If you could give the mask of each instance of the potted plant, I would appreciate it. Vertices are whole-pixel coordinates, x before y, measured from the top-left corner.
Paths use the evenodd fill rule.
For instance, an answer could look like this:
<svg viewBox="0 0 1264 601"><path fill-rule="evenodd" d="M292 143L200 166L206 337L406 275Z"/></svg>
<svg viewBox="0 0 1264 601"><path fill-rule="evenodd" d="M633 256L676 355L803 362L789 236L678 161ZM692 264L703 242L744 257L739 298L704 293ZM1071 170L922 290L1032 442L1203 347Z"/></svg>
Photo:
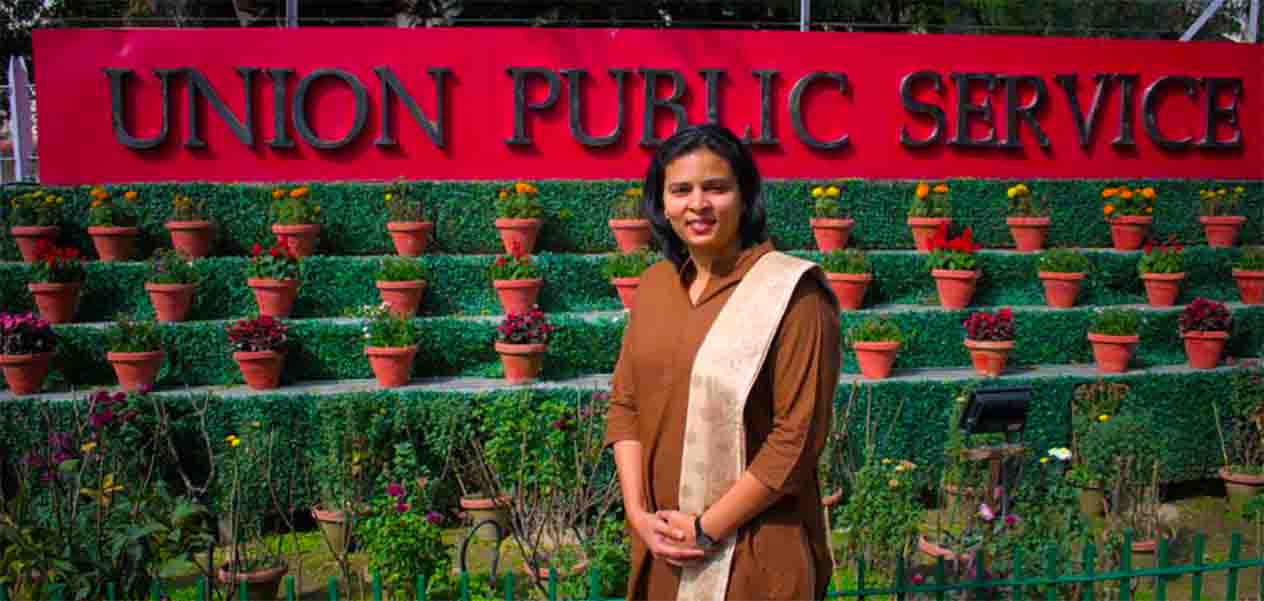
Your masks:
<svg viewBox="0 0 1264 601"><path fill-rule="evenodd" d="M43 240L52 245L60 234L60 223L64 201L62 197L40 189L36 189L16 196L10 200L8 218L10 235L14 238L25 262L32 263L37 260L39 244Z"/></svg>
<svg viewBox="0 0 1264 601"><path fill-rule="evenodd" d="M1233 374L1226 415L1222 413L1222 398L1214 398L1211 403L1223 458L1223 465L1217 473L1225 484L1231 509L1239 513L1264 489L1264 366L1257 361L1242 367Z"/></svg>
<svg viewBox="0 0 1264 601"><path fill-rule="evenodd" d="M249 387L256 390L274 389L278 386L287 348L288 336L288 326L268 315L262 315L253 319L241 319L226 327L228 340L233 353L233 357Z"/></svg>
<svg viewBox="0 0 1264 601"><path fill-rule="evenodd" d="M635 304L636 293L642 273L660 259L658 255L643 247L623 253L613 253L609 255L603 268L603 275L612 282L625 309L631 311Z"/></svg>
<svg viewBox="0 0 1264 601"><path fill-rule="evenodd" d="M1178 319L1178 329L1183 339L1189 367L1197 369L1211 369L1216 368L1232 329L1232 317L1229 310L1221 303L1199 297L1183 309Z"/></svg>
<svg viewBox="0 0 1264 601"><path fill-rule="evenodd" d="M246 266L247 285L252 289L260 314L275 317L288 317L291 311L300 286L301 268L301 260L289 246L278 243L266 251L257 243L252 246L252 257Z"/></svg>
<svg viewBox="0 0 1264 601"><path fill-rule="evenodd" d="M136 240L139 233L135 206L139 199L138 193L134 190L128 190L123 195L123 202L116 201L104 188L98 186L91 189L90 194L92 198L88 213L88 233L91 237L100 260L108 262L129 260L136 254Z"/></svg>
<svg viewBox="0 0 1264 601"><path fill-rule="evenodd" d="M409 191L403 182L399 181L387 187L383 197L388 216L387 228L397 253L404 257L418 257L424 253L433 231L433 223L424 218L422 202L409 197Z"/></svg>
<svg viewBox="0 0 1264 601"><path fill-rule="evenodd" d="M827 283L833 291L843 309L850 310L858 310L863 306L866 290L873 278L868 258L862 251L854 249L838 249L830 252L822 257L821 264L826 276Z"/></svg>
<svg viewBox="0 0 1264 601"><path fill-rule="evenodd" d="M917 184L914 191L914 200L908 212L907 222L912 231L917 252L926 253L932 251L930 242L937 232L951 224L951 216L950 189L946 183L930 184L922 182Z"/></svg>
<svg viewBox="0 0 1264 601"><path fill-rule="evenodd" d="M525 313L508 312L498 327L495 349L500 356L504 370L505 378L510 384L520 384L534 381L540 372L550 336L554 329L548 322L543 312L536 306Z"/></svg>
<svg viewBox="0 0 1264 601"><path fill-rule="evenodd" d="M245 587L246 599L270 600L277 598L281 581L288 572L288 566L279 551L282 537L275 537L277 548L270 547L263 535L263 512L253 510L251 496L244 488L250 487L253 479L263 479L267 464L266 447L253 427L238 434L231 434L225 438L226 449L219 454L228 485L229 515L229 544L227 560L217 566L217 580L235 591Z"/></svg>
<svg viewBox="0 0 1264 601"><path fill-rule="evenodd" d="M429 497L416 483L417 479L395 478L383 487L383 491L372 500L364 520L357 525L357 535L363 541L362 551L368 558L367 567L374 581L380 580L382 589L390 599L428 598L426 592L445 579L450 569L451 550L443 537L444 518L441 513L428 509ZM418 582L426 582L427 591L417 590Z"/></svg>
<svg viewBox="0 0 1264 601"><path fill-rule="evenodd" d="M1074 306L1081 285L1091 267L1090 263L1086 257L1071 249L1053 249L1043 252L1037 262L1038 276L1044 288L1046 301L1049 306L1057 308L1069 308Z"/></svg>
<svg viewBox="0 0 1264 601"><path fill-rule="evenodd" d="M1240 228L1246 222L1246 217L1237 214L1237 209L1245 198L1245 187L1237 186L1230 190L1225 188L1200 190L1200 222L1203 226L1208 245L1214 247L1232 247L1236 242Z"/></svg>
<svg viewBox="0 0 1264 601"><path fill-rule="evenodd" d="M1020 183L1007 189L1008 209L1007 224L1019 252L1035 252L1041 250L1051 221L1046 197L1042 195L1039 202L1026 184Z"/></svg>
<svg viewBox="0 0 1264 601"><path fill-rule="evenodd" d="M1125 372L1140 338L1138 332L1140 321L1138 313L1134 310L1123 308L1108 308L1097 313L1093 322L1090 326L1087 337L1092 347L1097 370L1106 373L1120 373Z"/></svg>
<svg viewBox="0 0 1264 601"><path fill-rule="evenodd" d="M314 253L321 230L319 221L321 214L321 206L311 198L310 189L306 185L289 189L279 187L272 190L271 212L273 220L271 231L277 236L277 243L287 248L292 255L298 258L308 257Z"/></svg>
<svg viewBox="0 0 1264 601"><path fill-rule="evenodd" d="M857 472L853 489L841 512L840 522L849 526L845 531L845 547L848 558L863 558L875 569L886 572L888 577L896 571L897 564L912 565L911 555L916 547L920 528L927 511L920 502L918 492L923 483L917 464L906 460L879 459L873 454L867 454L865 464Z"/></svg>
<svg viewBox="0 0 1264 601"><path fill-rule="evenodd" d="M152 388L166 356L162 346L162 337L155 322L145 322L133 321L125 315L117 315L115 324L107 333L107 349L106 357L115 372L120 388L129 392Z"/></svg>
<svg viewBox="0 0 1264 601"><path fill-rule="evenodd" d="M214 232L214 225L206 211L205 201L193 198L185 194L176 193L172 200L172 210L164 225L171 237L173 247L179 254L189 259L209 256Z"/></svg>
<svg viewBox="0 0 1264 601"><path fill-rule="evenodd" d="M1113 245L1116 250L1138 250L1147 238L1147 230L1153 219L1153 208L1157 195L1153 186L1139 189L1131 189L1125 186L1105 188L1102 193L1103 204L1103 213L1110 225Z"/></svg>
<svg viewBox="0 0 1264 601"><path fill-rule="evenodd" d="M983 311L974 312L962 323L966 331L965 345L969 352L975 369L979 374L989 377L997 377L1003 372L1007 362L1009 352L1013 349L1015 329L1012 312L1009 308L1002 308L993 314Z"/></svg>
<svg viewBox="0 0 1264 601"><path fill-rule="evenodd" d="M40 392L49 371L57 336L48 322L32 313L14 314L16 313L0 313L0 364L7 384L12 394L19 397Z"/></svg>
<svg viewBox="0 0 1264 601"><path fill-rule="evenodd" d="M385 257L375 278L375 284L384 303L389 306L391 311L400 317L411 318L416 315L424 294L429 276L426 266L420 259L403 257Z"/></svg>
<svg viewBox="0 0 1264 601"><path fill-rule="evenodd" d="M1144 247L1144 253L1138 264L1138 270L1146 291L1148 302L1151 306L1173 306L1179 296L1180 284L1185 276L1183 246L1170 238L1168 243L1156 245L1148 240Z"/></svg>
<svg viewBox="0 0 1264 601"><path fill-rule="evenodd" d="M173 249L162 249L157 251L149 262L149 271L144 286L156 314L156 319L161 322L178 322L186 320L200 276L192 262Z"/></svg>
<svg viewBox="0 0 1264 601"><path fill-rule="evenodd" d="M1233 264L1232 273L1240 293L1241 301L1245 304L1264 304L1264 248L1257 247L1244 251L1239 260Z"/></svg>
<svg viewBox="0 0 1264 601"><path fill-rule="evenodd" d="M848 337L856 356L860 371L866 379L884 379L888 377L894 363L896 355L904 340L904 336L897 324L884 318L870 317L861 324L849 331Z"/></svg>
<svg viewBox="0 0 1264 601"><path fill-rule="evenodd" d="M27 287L33 296L40 315L51 323L57 324L71 322L78 308L81 288L86 276L86 272L79 257L79 250L72 248L58 247L46 241L41 241L37 250L37 261L31 265L30 281Z"/></svg>
<svg viewBox="0 0 1264 601"><path fill-rule="evenodd" d="M942 223L928 242L928 247L931 253L926 262L927 266L935 280L941 306L951 309L960 309L968 306L973 296L981 273L977 266L977 259L974 253L981 247L974 243L971 228L967 226L959 237L949 238L947 223Z"/></svg>
<svg viewBox="0 0 1264 601"><path fill-rule="evenodd" d="M543 280L538 269L528 253L515 243L512 247L510 256L499 255L489 270L489 275L505 313L525 313L535 306Z"/></svg>
<svg viewBox="0 0 1264 601"><path fill-rule="evenodd" d="M641 187L637 186L627 189L612 201L611 214L608 224L616 241L619 252L626 253L648 247L652 234L649 220L644 217L641 205L643 198L643 193Z"/></svg>
<svg viewBox="0 0 1264 601"><path fill-rule="evenodd" d="M533 253L542 222L543 210L537 199L538 190L534 185L524 182L516 182L511 188L499 190L495 201L496 216L495 225L499 232L505 251L512 255Z"/></svg>
<svg viewBox="0 0 1264 601"><path fill-rule="evenodd" d="M814 186L811 191L813 202L813 216L810 223L818 248L823 254L846 248L850 233L856 221L847 217L840 203L841 189L836 185Z"/></svg>
<svg viewBox="0 0 1264 601"><path fill-rule="evenodd" d="M326 547L343 569L350 549L353 522L363 508L368 484L368 467L373 464L369 439L365 431L370 426L363 417L367 413L362 405L356 404L344 397L325 404L332 419L321 420L319 426L319 446L313 445L311 460L319 500L310 510L319 528Z"/></svg>
<svg viewBox="0 0 1264 601"><path fill-rule="evenodd" d="M412 363L416 355L420 333L410 316L400 316L393 312L390 305L383 303L375 307L370 305L360 307L348 316L361 320L366 356L379 385L387 389L405 385L411 378Z"/></svg>

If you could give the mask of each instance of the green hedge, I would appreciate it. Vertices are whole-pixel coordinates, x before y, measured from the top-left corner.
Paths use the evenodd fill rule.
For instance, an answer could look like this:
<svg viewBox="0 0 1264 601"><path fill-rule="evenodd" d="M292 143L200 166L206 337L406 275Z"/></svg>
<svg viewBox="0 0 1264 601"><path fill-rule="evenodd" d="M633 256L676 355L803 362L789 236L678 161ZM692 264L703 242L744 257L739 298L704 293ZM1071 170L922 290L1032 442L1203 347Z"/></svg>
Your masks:
<svg viewBox="0 0 1264 601"><path fill-rule="evenodd" d="M142 247L145 252L170 243L163 226L171 198L177 191L206 200L220 228L218 254L243 256L252 244L271 241L268 186L204 184L147 184L111 188L116 190L135 189L143 194ZM555 252L600 252L613 249L614 242L606 223L609 205L632 181L539 181L540 197L548 218L540 239L540 249ZM435 250L441 253L488 253L502 250L494 225L493 196L506 182L424 182L411 183L417 195L426 202L428 217L436 223ZM318 252L330 255L385 254L393 251L384 226L386 216L382 203L383 185L363 183L312 184L313 197L322 204L325 226ZM867 248L912 248L912 239L905 220L915 182L861 181L847 185L843 200L858 224L852 236L857 246ZM1109 228L1101 216L1101 188L1120 182L1092 180L1050 180L1031 182L1036 194L1048 194L1053 208L1050 245L1109 247ZM1009 180L951 179L955 222L973 226L978 240L988 247L1011 247L1013 243L1005 223L1004 199ZM811 181L768 181L765 192L771 234L783 249L809 249L814 247L809 226ZM1162 236L1173 234L1190 243L1204 240L1197 218L1199 188L1239 185L1235 182L1180 181L1127 181L1132 186L1153 185L1159 192L1153 231ZM58 190L67 198L64 242L88 251L92 248L85 231L88 187ZM1240 182L1248 191L1242 213L1252 221L1243 233L1243 243L1257 243L1262 240L1259 225L1264 214L1264 183ZM16 248L4 231L0 250L6 258L16 257Z"/></svg>

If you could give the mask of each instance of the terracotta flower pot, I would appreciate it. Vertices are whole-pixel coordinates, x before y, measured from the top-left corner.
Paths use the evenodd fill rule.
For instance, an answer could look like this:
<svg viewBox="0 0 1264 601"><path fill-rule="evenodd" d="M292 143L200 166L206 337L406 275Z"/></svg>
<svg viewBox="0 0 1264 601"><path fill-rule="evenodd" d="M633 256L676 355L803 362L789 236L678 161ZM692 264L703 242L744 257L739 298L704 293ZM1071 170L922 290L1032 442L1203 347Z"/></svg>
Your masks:
<svg viewBox="0 0 1264 601"><path fill-rule="evenodd" d="M936 285L941 306L950 309L962 309L969 305L975 291L980 275L979 271L934 269L931 274L936 279Z"/></svg>
<svg viewBox="0 0 1264 601"><path fill-rule="evenodd" d="M1147 538L1149 539L1136 540L1131 543L1131 550L1136 553L1153 553L1157 548L1158 540L1154 538Z"/></svg>
<svg viewBox="0 0 1264 601"><path fill-rule="evenodd" d="M642 248L648 248L652 234L649 219L609 219L608 223L620 252L627 253Z"/></svg>
<svg viewBox="0 0 1264 601"><path fill-rule="evenodd" d="M868 286L873 279L871 274L826 273L827 283L837 298L841 308L848 310L859 310L863 305L864 297Z"/></svg>
<svg viewBox="0 0 1264 601"><path fill-rule="evenodd" d="M428 283L423 280L412 280L410 281L376 281L376 286L384 303L388 304L392 313L400 317L411 318L416 315Z"/></svg>
<svg viewBox="0 0 1264 601"><path fill-rule="evenodd" d="M254 351L248 352L238 351L233 353L233 359L237 362L246 383L250 388L257 390L273 389L278 387L281 373L284 364L285 353L277 351Z"/></svg>
<svg viewBox="0 0 1264 601"><path fill-rule="evenodd" d="M970 354L973 366L979 374L989 377L998 377L1005 369L1010 351L1014 348L1014 341L979 341L966 338L964 343Z"/></svg>
<svg viewBox="0 0 1264 601"><path fill-rule="evenodd" d="M924 536L919 535L918 544L918 550L933 558L937 558L942 557L947 562L959 560L968 562L973 557L973 553L963 553L959 556L948 548L940 546L927 540Z"/></svg>
<svg viewBox="0 0 1264 601"><path fill-rule="evenodd" d="M1264 489L1264 475L1232 472L1228 467L1221 467L1218 472L1219 477L1223 480L1228 494L1228 500L1233 511L1240 514L1248 503Z"/></svg>
<svg viewBox="0 0 1264 601"><path fill-rule="evenodd" d="M818 248L822 254L846 248L850 233L855 223L854 219L831 218L811 218L810 223Z"/></svg>
<svg viewBox="0 0 1264 601"><path fill-rule="evenodd" d="M911 230L914 240L916 250L920 253L930 253L930 241L941 224L951 224L951 218L938 218L910 217L906 221Z"/></svg>
<svg viewBox="0 0 1264 601"><path fill-rule="evenodd" d="M34 298L40 316L51 323L59 324L73 321L79 305L82 282L70 282L68 283L31 283L27 285Z"/></svg>
<svg viewBox="0 0 1264 601"><path fill-rule="evenodd" d="M214 232L214 224L209 221L202 220L200 221L170 221L165 223L165 227L169 231L174 249L181 255L187 258L202 258L209 255Z"/></svg>
<svg viewBox="0 0 1264 601"><path fill-rule="evenodd" d="M325 510L317 504L311 511L313 517L317 522L327 549L338 557L347 551L350 538L350 521L346 519L345 511L338 510Z"/></svg>
<svg viewBox="0 0 1264 601"><path fill-rule="evenodd" d="M180 322L185 320L191 306L196 287L196 284L160 284L146 282L144 286L155 310L158 322Z"/></svg>
<svg viewBox="0 0 1264 601"><path fill-rule="evenodd" d="M495 226L498 230L506 253L513 254L516 243L519 253L533 254L537 239L543 220L538 218L518 219L501 218L495 220Z"/></svg>
<svg viewBox="0 0 1264 601"><path fill-rule="evenodd" d="M321 224L299 224L291 225L273 224L270 229L276 236L279 242L283 242L290 253L298 257L307 257L314 254L321 230Z"/></svg>
<svg viewBox="0 0 1264 601"><path fill-rule="evenodd" d="M893 341L879 341L877 342L854 342L852 346L856 356L860 371L866 379L884 379L889 376L901 343Z"/></svg>
<svg viewBox="0 0 1264 601"><path fill-rule="evenodd" d="M284 577L288 572L288 566L284 565L277 567L247 572L231 572L228 563L221 565L217 573L218 580L236 591L242 582L246 583L247 598L253 600L273 600L277 598L281 582Z"/></svg>
<svg viewBox="0 0 1264 601"><path fill-rule="evenodd" d="M3 372L7 384L11 393L16 396L21 396L39 393L48 374L53 356L52 352L15 355L0 354L0 368Z"/></svg>
<svg viewBox="0 0 1264 601"><path fill-rule="evenodd" d="M1146 292L1149 306L1171 306L1175 304L1180 292L1180 283L1185 278L1185 273L1147 273L1141 275Z"/></svg>
<svg viewBox="0 0 1264 601"><path fill-rule="evenodd" d="M1204 228L1208 246L1215 247L1231 247L1235 245L1239 231L1247 219L1243 216L1204 216L1199 219Z"/></svg>
<svg viewBox="0 0 1264 601"><path fill-rule="evenodd" d="M1264 304L1264 271L1256 271L1233 269L1232 274L1236 281L1241 297L1241 301L1245 304Z"/></svg>
<svg viewBox="0 0 1264 601"><path fill-rule="evenodd" d="M165 352L161 350L142 352L107 352L106 356L116 375L120 388L126 391L137 391L146 386L152 387L165 358Z"/></svg>
<svg viewBox="0 0 1264 601"><path fill-rule="evenodd" d="M1104 491L1099 488L1080 488L1078 495L1078 502L1081 514L1087 518L1094 518L1103 516L1105 512L1105 498Z"/></svg>
<svg viewBox="0 0 1264 601"><path fill-rule="evenodd" d="M398 255L406 257L417 257L422 255L426 248L433 229L433 223L426 221L416 221L414 222L387 222L387 228Z"/></svg>
<svg viewBox="0 0 1264 601"><path fill-rule="evenodd" d="M1120 216L1108 219L1110 226L1113 246L1115 250L1135 250L1140 249L1146 238L1148 228L1154 218L1147 216Z"/></svg>
<svg viewBox="0 0 1264 601"><path fill-rule="evenodd" d="M1070 273L1041 271L1037 274L1044 287L1046 302L1049 306L1056 308L1069 308L1074 306L1079 291L1086 274L1082 273Z"/></svg>
<svg viewBox="0 0 1264 601"><path fill-rule="evenodd" d="M126 261L134 257L136 250L136 243L139 232L137 227L89 226L86 231L92 238L95 249L101 261L105 262Z"/></svg>
<svg viewBox="0 0 1264 601"><path fill-rule="evenodd" d="M55 242L60 233L60 226L15 226L10 228L10 234L18 245L23 261L31 264L37 260L37 250L41 241L47 241L51 244Z"/></svg>
<svg viewBox="0 0 1264 601"><path fill-rule="evenodd" d="M1181 334L1183 339L1189 367L1196 369L1214 369L1219 362L1225 346L1230 335L1228 331L1188 331Z"/></svg>
<svg viewBox="0 0 1264 601"><path fill-rule="evenodd" d="M500 525L502 535L508 535L509 521L508 507L511 499L507 496L501 496L494 499L482 497L460 497L458 506L469 515L472 527L490 519ZM497 540L492 528L484 527L477 531L476 538L482 541L493 542Z"/></svg>
<svg viewBox="0 0 1264 601"><path fill-rule="evenodd" d="M1125 372L1136 347L1139 343L1140 337L1136 335L1126 336L1119 336L1100 334L1089 332L1087 337L1092 346L1095 361L1098 372L1111 373L1121 373Z"/></svg>
<svg viewBox="0 0 1264 601"><path fill-rule="evenodd" d="M518 384L534 382L542 368L543 361L547 348L547 344L514 344L495 342L495 350L500 354L506 381L512 384Z"/></svg>
<svg viewBox="0 0 1264 601"><path fill-rule="evenodd" d="M276 318L289 317L299 289L299 281L292 279L281 280L257 278L248 278L247 283L253 292L261 315L265 315Z"/></svg>
<svg viewBox="0 0 1264 601"><path fill-rule="evenodd" d="M536 305L540 289L544 283L542 277L518 280L493 280L493 284L505 313L525 313L529 311Z"/></svg>
<svg viewBox="0 0 1264 601"><path fill-rule="evenodd" d="M567 570L563 571L547 565L537 565L531 564L527 566L529 576L533 581L548 582L551 572L557 572L556 580L560 582L565 579L574 578L583 574L590 563L585 559L581 559Z"/></svg>
<svg viewBox="0 0 1264 601"><path fill-rule="evenodd" d="M1051 220L1049 217L1008 217L1007 221L1011 234L1015 241L1017 251L1022 252L1035 252L1042 249Z"/></svg>
<svg viewBox="0 0 1264 601"><path fill-rule="evenodd" d="M392 388L406 385L411 378L412 365L417 351L417 345L412 345L407 347L365 347L364 351L367 356L372 370L380 386L386 388Z"/></svg>
<svg viewBox="0 0 1264 601"><path fill-rule="evenodd" d="M626 278L612 278L612 283L615 287L622 304L629 311L634 308L636 293L639 285L640 277L628 277Z"/></svg>

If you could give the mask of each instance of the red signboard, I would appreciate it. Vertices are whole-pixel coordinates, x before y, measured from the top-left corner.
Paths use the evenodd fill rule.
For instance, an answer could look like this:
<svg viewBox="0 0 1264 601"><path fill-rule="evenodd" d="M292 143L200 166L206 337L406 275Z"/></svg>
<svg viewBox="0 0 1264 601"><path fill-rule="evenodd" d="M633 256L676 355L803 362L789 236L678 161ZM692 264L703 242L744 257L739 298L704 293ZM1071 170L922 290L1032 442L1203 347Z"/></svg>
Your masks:
<svg viewBox="0 0 1264 601"><path fill-rule="evenodd" d="M668 30L303 28L293 29L226 29L42 30L35 34L41 180L53 184L165 181L275 181L421 179L592 179L640 177L655 145L681 124L715 120L748 137L768 178L939 178L943 177L1056 178L1261 178L1261 49L1249 45L1012 37Z"/></svg>

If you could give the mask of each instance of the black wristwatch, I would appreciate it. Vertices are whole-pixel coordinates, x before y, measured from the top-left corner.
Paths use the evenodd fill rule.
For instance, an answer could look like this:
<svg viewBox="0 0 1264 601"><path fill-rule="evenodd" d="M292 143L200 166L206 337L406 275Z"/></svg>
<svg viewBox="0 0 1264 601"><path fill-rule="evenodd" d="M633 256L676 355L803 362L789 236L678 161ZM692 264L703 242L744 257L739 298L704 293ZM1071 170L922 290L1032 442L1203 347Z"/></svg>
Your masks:
<svg viewBox="0 0 1264 601"><path fill-rule="evenodd" d="M718 542L704 532L701 525L701 514L695 518L695 540L696 546L705 551L710 551L714 549L718 546Z"/></svg>

